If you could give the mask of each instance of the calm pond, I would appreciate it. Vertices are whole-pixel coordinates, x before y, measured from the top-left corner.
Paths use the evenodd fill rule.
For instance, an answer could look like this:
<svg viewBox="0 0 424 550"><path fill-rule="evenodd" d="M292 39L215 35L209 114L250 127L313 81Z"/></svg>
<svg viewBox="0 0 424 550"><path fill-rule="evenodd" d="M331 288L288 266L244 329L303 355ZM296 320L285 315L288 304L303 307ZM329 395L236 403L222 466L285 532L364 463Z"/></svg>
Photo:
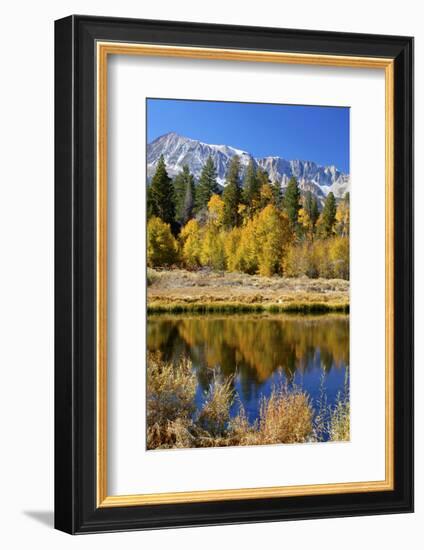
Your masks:
<svg viewBox="0 0 424 550"><path fill-rule="evenodd" d="M175 362L185 355L190 357L198 379L196 403L200 407L205 397L205 393L212 378L214 369L219 369L224 376L235 375L234 386L245 408L249 421L253 422L258 417L261 395L269 397L273 384L281 382L299 384L308 392L316 406L324 387L329 406L333 405L339 392L343 392L346 370L349 364L349 315L333 315L311 316L275 314L251 314L229 315L210 314L198 315L183 314L179 315L148 315L147 346L149 351L160 351L165 360ZM237 412L239 406L235 402L232 414Z"/></svg>

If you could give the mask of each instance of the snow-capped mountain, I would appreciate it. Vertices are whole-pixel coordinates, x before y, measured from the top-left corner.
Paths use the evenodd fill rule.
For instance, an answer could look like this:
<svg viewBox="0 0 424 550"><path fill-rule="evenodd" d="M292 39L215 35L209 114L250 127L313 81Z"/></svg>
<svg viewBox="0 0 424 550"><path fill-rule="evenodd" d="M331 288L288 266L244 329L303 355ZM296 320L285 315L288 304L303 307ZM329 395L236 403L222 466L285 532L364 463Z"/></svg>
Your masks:
<svg viewBox="0 0 424 550"><path fill-rule="evenodd" d="M147 175L149 180L153 175L159 158L163 154L169 175L173 177L180 172L186 163L192 173L197 180L209 155L213 159L217 172L217 179L219 184L224 185L226 173L231 159L237 154L240 158L242 176L252 158L257 166L267 171L271 180L280 182L283 189L293 175L299 181L299 187L304 191L311 190L321 201L331 190L337 198L341 198L349 189L349 175L341 172L334 166L320 166L311 161L291 160L273 156L260 158L254 158L249 152L240 150L227 145L218 145L208 144L170 132L149 143L147 147Z"/></svg>

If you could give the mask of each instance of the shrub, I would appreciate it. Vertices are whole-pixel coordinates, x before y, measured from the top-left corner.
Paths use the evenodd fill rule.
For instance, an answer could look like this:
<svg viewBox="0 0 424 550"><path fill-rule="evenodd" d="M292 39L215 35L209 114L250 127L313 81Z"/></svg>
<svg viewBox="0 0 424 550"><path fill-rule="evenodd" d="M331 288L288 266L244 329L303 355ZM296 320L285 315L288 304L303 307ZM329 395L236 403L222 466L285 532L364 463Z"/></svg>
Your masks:
<svg viewBox="0 0 424 550"><path fill-rule="evenodd" d="M226 433L228 423L230 419L230 410L234 397L234 392L232 389L232 378L229 377L224 380L221 374L214 372L214 378L208 389L205 402L199 414L198 421L201 428L209 433L213 437L224 437Z"/></svg>
<svg viewBox="0 0 424 550"><path fill-rule="evenodd" d="M260 409L259 428L260 440L262 444L277 443L298 443L307 441L312 435L313 429L313 410L308 395L304 392L296 388L289 390L285 384L274 388L268 400L263 398Z"/></svg>
<svg viewBox="0 0 424 550"><path fill-rule="evenodd" d="M339 395L335 407L331 412L329 427L329 436L331 441L350 441L350 405L349 401Z"/></svg>
<svg viewBox="0 0 424 550"><path fill-rule="evenodd" d="M151 448L175 446L189 440L189 433L188 429L191 423L191 417L195 409L194 399L198 380L192 370L191 362L187 359L183 359L177 364L163 361L159 354L148 353L147 366L147 447Z"/></svg>
<svg viewBox="0 0 424 550"><path fill-rule="evenodd" d="M258 421L250 423L240 401L238 414L231 418L230 412L235 400L239 398L233 387L233 377L224 378L219 372L214 372L213 378L206 393L204 404L197 414L195 401L197 382L190 360L182 359L175 365L162 360L159 354L149 353L147 377L147 449L168 448L185 448L242 445L253 445L299 443L311 441L347 441L350 437L350 411L348 381L348 373L346 373L345 390L338 396L334 408L328 406L324 387L324 377L321 383L321 396L316 411L312 406L310 398L307 392L296 386L281 384L274 386L269 398L262 397Z"/></svg>

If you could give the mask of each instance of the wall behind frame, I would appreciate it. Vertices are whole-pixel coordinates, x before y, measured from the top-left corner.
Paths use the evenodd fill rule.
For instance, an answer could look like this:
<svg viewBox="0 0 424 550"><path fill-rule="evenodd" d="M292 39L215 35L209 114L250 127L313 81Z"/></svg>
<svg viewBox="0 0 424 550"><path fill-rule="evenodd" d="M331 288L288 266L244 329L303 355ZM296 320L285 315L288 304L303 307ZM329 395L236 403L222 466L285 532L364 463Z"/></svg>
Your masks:
<svg viewBox="0 0 424 550"><path fill-rule="evenodd" d="M424 36L418 3L414 1L375 3L359 0L348 7L334 0L302 0L286 3L264 0L257 4L239 0L210 2L161 0L154 3L102 0L46 1L35 3L18 0L3 7L2 50L2 85L0 89L0 149L2 153L0 168L0 361L2 376L0 387L0 415L2 430L2 450L0 454L1 520L0 542L7 548L18 548L33 543L46 549L88 548L104 550L117 547L198 548L216 549L220 545L257 549L263 544L316 549L357 549L361 544L378 545L388 550L401 547L420 548L424 516L424 475L420 465L424 463L424 404L422 399L416 399L416 513L412 515L370 517L149 532L72 537L53 530L53 181L53 20L72 13L267 26L408 35L415 35L416 79L416 152L424 149L424 111L421 99L424 95ZM418 213L416 220L416 281L424 280L424 217ZM424 330L424 291L418 284L416 290L416 331L418 343ZM417 162L416 181L416 205L424 204L424 167ZM424 386L424 372L416 368L416 389ZM424 352L416 348L416 366L424 364Z"/></svg>

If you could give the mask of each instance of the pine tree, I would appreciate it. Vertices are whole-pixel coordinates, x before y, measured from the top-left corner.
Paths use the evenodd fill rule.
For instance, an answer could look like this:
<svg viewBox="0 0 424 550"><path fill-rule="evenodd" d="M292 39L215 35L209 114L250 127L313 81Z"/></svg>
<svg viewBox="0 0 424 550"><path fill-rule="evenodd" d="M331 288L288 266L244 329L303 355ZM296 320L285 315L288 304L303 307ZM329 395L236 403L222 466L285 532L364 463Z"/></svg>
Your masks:
<svg viewBox="0 0 424 550"><path fill-rule="evenodd" d="M172 181L169 177L167 172L163 155L161 155L154 175L151 182L148 192L147 200L148 202L147 207L148 215L149 217L156 216L172 226L174 223L175 215L174 192Z"/></svg>
<svg viewBox="0 0 424 550"><path fill-rule="evenodd" d="M310 220L312 216L312 207L313 197L312 193L309 189L305 194L304 201L304 209L308 216Z"/></svg>
<svg viewBox="0 0 424 550"><path fill-rule="evenodd" d="M226 177L226 184L222 196L224 204L224 213L223 218L224 226L229 228L237 226L239 223L239 214L238 210L241 199L241 188L239 176L240 163L239 158L236 154L232 159Z"/></svg>
<svg viewBox="0 0 424 550"><path fill-rule="evenodd" d="M185 225L192 216L194 205L194 180L193 175L190 173L188 165L184 165L182 171L175 177L174 182L175 210L175 220L182 225Z"/></svg>
<svg viewBox="0 0 424 550"><path fill-rule="evenodd" d="M288 216L292 229L296 228L298 220L298 214L301 207L300 202L300 192L296 178L291 177L288 183L284 196L284 206Z"/></svg>
<svg viewBox="0 0 424 550"><path fill-rule="evenodd" d="M213 194L217 194L219 190L217 182L217 175L214 162L210 155L202 169L198 184L196 189L195 202L196 212L206 208L210 199Z"/></svg>
<svg viewBox="0 0 424 550"><path fill-rule="evenodd" d="M319 210L317 200L310 190L308 190L305 195L304 200L304 209L307 215L307 220L308 230L312 237L313 236L318 219L319 215Z"/></svg>
<svg viewBox="0 0 424 550"><path fill-rule="evenodd" d="M315 196L312 199L311 212L310 217L314 232L320 214L317 200Z"/></svg>
<svg viewBox="0 0 424 550"><path fill-rule="evenodd" d="M261 168L258 168L257 173L257 177L259 185L259 190L261 189L263 185L271 183L270 182L269 175L267 171Z"/></svg>
<svg viewBox="0 0 424 550"><path fill-rule="evenodd" d="M260 198L260 183L258 178L254 161L251 159L247 168L243 182L243 200L246 205L251 212L255 210Z"/></svg>
<svg viewBox="0 0 424 550"><path fill-rule="evenodd" d="M184 200L183 215L182 223L185 225L192 217L194 208L194 180L191 174L187 181L186 187L186 191Z"/></svg>
<svg viewBox="0 0 424 550"><path fill-rule="evenodd" d="M336 220L336 203L334 195L331 191L327 196L322 213L321 226L321 230L324 237L328 237L332 235L334 231L334 227Z"/></svg>
<svg viewBox="0 0 424 550"><path fill-rule="evenodd" d="M274 180L274 182L270 185L272 186L273 202L274 206L279 209L281 208L282 198L281 187L280 183L276 180Z"/></svg>

